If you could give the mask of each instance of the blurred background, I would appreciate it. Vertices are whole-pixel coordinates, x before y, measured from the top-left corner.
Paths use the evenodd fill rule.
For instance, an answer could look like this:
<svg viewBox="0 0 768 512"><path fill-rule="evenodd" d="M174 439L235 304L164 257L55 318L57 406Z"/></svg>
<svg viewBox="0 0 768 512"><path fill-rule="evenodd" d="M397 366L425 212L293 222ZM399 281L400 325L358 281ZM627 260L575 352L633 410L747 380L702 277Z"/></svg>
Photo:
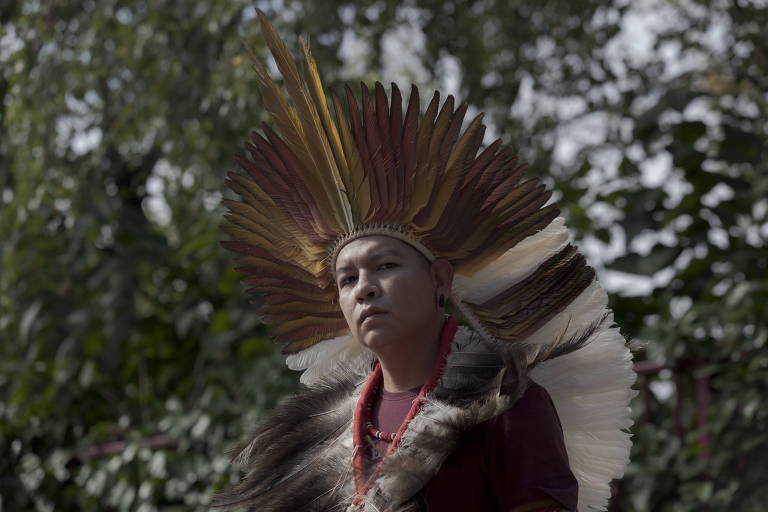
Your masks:
<svg viewBox="0 0 768 512"><path fill-rule="evenodd" d="M4 0L0 6L0 511L204 511L214 492L238 477L227 452L285 395L297 389L297 375L283 369L282 359L246 298L221 241L223 181L248 133L265 118L242 40L265 56L253 6L264 9L294 50L300 35L308 37L327 83L394 81L403 89L416 82L426 99L435 87L488 114L489 140L500 135L556 192L573 233L610 292L617 323L636 349L637 389L632 463L625 478L615 484L611 511L768 511L768 198L768 1L550 0L251 1L239 0Z"/></svg>

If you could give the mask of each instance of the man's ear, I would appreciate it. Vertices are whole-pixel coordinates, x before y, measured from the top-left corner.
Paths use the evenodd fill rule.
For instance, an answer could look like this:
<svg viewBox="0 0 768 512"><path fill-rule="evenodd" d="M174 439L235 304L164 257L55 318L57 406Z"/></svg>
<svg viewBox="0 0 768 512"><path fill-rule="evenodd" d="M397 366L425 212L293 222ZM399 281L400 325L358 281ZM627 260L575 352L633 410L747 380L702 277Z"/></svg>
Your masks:
<svg viewBox="0 0 768 512"><path fill-rule="evenodd" d="M443 292L446 298L450 296L454 274L454 270L453 267L449 261L445 259L436 259L431 265L431 272L437 288Z"/></svg>

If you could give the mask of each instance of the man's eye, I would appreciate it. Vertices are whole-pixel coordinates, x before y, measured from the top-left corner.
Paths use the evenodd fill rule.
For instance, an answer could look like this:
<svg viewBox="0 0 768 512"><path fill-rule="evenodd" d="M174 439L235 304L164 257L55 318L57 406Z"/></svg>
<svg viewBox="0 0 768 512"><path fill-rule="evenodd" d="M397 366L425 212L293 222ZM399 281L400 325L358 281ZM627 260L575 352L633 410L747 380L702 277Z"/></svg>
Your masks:
<svg viewBox="0 0 768 512"><path fill-rule="evenodd" d="M339 286L343 287L354 282L355 278L354 276L347 276L342 278L339 282Z"/></svg>
<svg viewBox="0 0 768 512"><path fill-rule="evenodd" d="M379 265L379 269L388 269L393 268L397 266L397 264L393 262L386 262Z"/></svg>

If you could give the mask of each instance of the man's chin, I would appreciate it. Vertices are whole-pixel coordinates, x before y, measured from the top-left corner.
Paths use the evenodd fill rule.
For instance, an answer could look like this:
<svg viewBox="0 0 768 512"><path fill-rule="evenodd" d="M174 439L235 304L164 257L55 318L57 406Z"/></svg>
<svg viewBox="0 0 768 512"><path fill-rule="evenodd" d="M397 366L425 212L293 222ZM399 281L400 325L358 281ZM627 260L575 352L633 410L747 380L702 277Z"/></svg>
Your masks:
<svg viewBox="0 0 768 512"><path fill-rule="evenodd" d="M379 349L384 349L390 346L396 342L398 336L393 336L391 330L387 330L382 328L371 328L366 330L360 335L359 342L364 346L375 352Z"/></svg>

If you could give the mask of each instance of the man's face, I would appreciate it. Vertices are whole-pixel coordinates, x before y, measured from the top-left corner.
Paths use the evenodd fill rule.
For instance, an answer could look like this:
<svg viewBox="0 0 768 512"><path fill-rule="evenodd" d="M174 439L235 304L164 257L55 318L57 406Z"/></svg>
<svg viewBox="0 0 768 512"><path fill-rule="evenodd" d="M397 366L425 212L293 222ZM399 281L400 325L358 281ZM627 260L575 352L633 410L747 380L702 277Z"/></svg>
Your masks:
<svg viewBox="0 0 768 512"><path fill-rule="evenodd" d="M338 289L340 306L352 334L357 341L376 352L393 344L414 342L421 336L433 330L436 322L442 322L442 310L437 307L437 292L439 278L428 261L416 250L400 240L384 236L369 236L352 241L339 252L336 262L336 282Z"/></svg>

